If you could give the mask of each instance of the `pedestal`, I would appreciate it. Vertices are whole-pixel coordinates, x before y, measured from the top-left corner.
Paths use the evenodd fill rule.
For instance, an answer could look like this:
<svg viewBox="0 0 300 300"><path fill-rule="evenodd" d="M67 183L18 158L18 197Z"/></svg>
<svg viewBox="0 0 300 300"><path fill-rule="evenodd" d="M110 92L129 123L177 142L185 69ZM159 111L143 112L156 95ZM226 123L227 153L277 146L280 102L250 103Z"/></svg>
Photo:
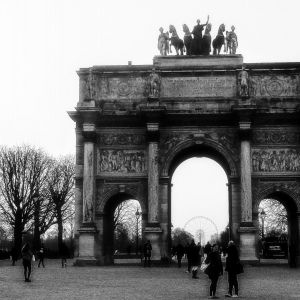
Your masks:
<svg viewBox="0 0 300 300"><path fill-rule="evenodd" d="M146 227L144 231L145 241L145 243L149 240L152 246L151 259L151 263L156 264L160 264L162 255L161 252L161 242L162 230L158 224L151 224L154 225L150 227Z"/></svg>
<svg viewBox="0 0 300 300"><path fill-rule="evenodd" d="M78 258L75 259L74 264L75 265L97 265L97 261L95 257L96 241L96 235L98 232L94 223L83 223L78 231L79 233L79 254Z"/></svg>
<svg viewBox="0 0 300 300"><path fill-rule="evenodd" d="M254 265L259 264L259 260L256 256L256 252L255 237L256 231L255 227L241 227L237 230L240 235L240 259L242 263Z"/></svg>

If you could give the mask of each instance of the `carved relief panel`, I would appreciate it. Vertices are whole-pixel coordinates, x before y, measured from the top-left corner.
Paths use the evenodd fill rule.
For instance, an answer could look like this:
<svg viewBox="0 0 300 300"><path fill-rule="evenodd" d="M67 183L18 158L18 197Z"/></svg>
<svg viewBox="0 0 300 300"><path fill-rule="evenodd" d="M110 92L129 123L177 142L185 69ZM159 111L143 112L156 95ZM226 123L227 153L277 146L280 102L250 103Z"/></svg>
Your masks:
<svg viewBox="0 0 300 300"><path fill-rule="evenodd" d="M141 77L116 77L112 78L95 76L95 98L98 100L121 99L136 99L145 98L144 92L146 83L145 79Z"/></svg>
<svg viewBox="0 0 300 300"><path fill-rule="evenodd" d="M252 135L252 142L253 146L252 151L252 172L296 172L300 171L300 153L299 149L300 137L300 132L284 131L254 131ZM257 145L261 145L260 149Z"/></svg>
<svg viewBox="0 0 300 300"><path fill-rule="evenodd" d="M98 137L98 145L102 146L111 145L145 145L145 135L141 134L113 134L110 133L106 134L99 134Z"/></svg>
<svg viewBox="0 0 300 300"><path fill-rule="evenodd" d="M295 148L291 148L287 149L283 149L252 149L252 168L253 172L300 172L300 156L299 150Z"/></svg>
<svg viewBox="0 0 300 300"><path fill-rule="evenodd" d="M267 76L249 76L249 95L256 97L294 97L299 95L300 91L300 81L298 73L297 75L289 75Z"/></svg>
<svg viewBox="0 0 300 300"><path fill-rule="evenodd" d="M172 133L168 133L164 135L162 135L160 145L160 160L163 161L167 157L174 147L183 142L189 140L193 140L197 144L203 144L204 140L216 142L222 148L230 155L235 162L239 162L240 159L236 134L232 133L218 132L202 132L197 131L197 133L191 134L189 130L189 132Z"/></svg>
<svg viewBox="0 0 300 300"><path fill-rule="evenodd" d="M118 174L127 173L147 173L147 160L148 162L147 153L145 150L128 150L116 149L118 150L110 149L98 149L97 158L97 174L99 175L102 173Z"/></svg>

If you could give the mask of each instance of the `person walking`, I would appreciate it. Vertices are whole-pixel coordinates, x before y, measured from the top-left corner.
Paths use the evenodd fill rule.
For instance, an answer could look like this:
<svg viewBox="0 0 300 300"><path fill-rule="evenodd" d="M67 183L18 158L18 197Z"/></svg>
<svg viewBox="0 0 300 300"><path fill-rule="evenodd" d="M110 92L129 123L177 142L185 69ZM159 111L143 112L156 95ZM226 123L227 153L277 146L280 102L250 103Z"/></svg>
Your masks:
<svg viewBox="0 0 300 300"><path fill-rule="evenodd" d="M15 266L16 261L17 263L18 257L18 253L16 247L14 246L11 250L12 266Z"/></svg>
<svg viewBox="0 0 300 300"><path fill-rule="evenodd" d="M187 243L186 247L185 248L185 252L188 263L188 271L187 269L186 273L190 273L191 271L191 248L190 243Z"/></svg>
<svg viewBox="0 0 300 300"><path fill-rule="evenodd" d="M207 257L210 252L212 247L209 241L208 241L204 248L204 253L206 256Z"/></svg>
<svg viewBox="0 0 300 300"><path fill-rule="evenodd" d="M294 241L292 241L289 247L290 264L290 268L297 268L296 261L296 254L297 252L296 247Z"/></svg>
<svg viewBox="0 0 300 300"><path fill-rule="evenodd" d="M60 248L60 252L59 250L60 253L62 265L62 269L64 267L67 267L67 260L68 252L68 248L65 243L66 242L62 242L62 244Z"/></svg>
<svg viewBox="0 0 300 300"><path fill-rule="evenodd" d="M210 294L209 299L219 299L216 295L217 281L218 283L219 276L223 275L223 267L220 254L219 253L218 245L213 243L212 248L212 249L209 253L205 261L206 264L210 264L205 272L209 277L211 281L210 290Z"/></svg>
<svg viewBox="0 0 300 300"><path fill-rule="evenodd" d="M237 269L237 266L240 262L238 251L232 240L228 244L227 252L226 265L225 269L228 273L228 284L229 288L228 293L224 296L226 297L238 298L239 289L238 291ZM233 286L236 294L232 294L233 290Z"/></svg>
<svg viewBox="0 0 300 300"><path fill-rule="evenodd" d="M26 282L31 282L30 277L32 268L31 267L31 261L33 257L33 255L31 251L29 243L26 243L23 247L21 251L22 256L23 260L24 273L25 281Z"/></svg>
<svg viewBox="0 0 300 300"><path fill-rule="evenodd" d="M200 250L201 246L195 244L194 240L193 239L190 245L190 256L192 272L192 277L193 279L197 279L200 277L197 277L198 266L200 265Z"/></svg>
<svg viewBox="0 0 300 300"><path fill-rule="evenodd" d="M147 263L148 260L148 267L150 267L150 263L151 257L152 246L150 242L150 240L148 240L146 244L145 244L143 249L144 257L144 267L146 267Z"/></svg>
<svg viewBox="0 0 300 300"><path fill-rule="evenodd" d="M185 252L185 250L182 244L181 245L181 241L178 241L178 243L175 249L175 253L177 256L178 264L178 268L181 268L181 261L183 256Z"/></svg>
<svg viewBox="0 0 300 300"><path fill-rule="evenodd" d="M43 267L44 269L45 267L44 262L45 254L45 250L44 243L42 243L39 251L39 261L38 266L39 268L42 263Z"/></svg>

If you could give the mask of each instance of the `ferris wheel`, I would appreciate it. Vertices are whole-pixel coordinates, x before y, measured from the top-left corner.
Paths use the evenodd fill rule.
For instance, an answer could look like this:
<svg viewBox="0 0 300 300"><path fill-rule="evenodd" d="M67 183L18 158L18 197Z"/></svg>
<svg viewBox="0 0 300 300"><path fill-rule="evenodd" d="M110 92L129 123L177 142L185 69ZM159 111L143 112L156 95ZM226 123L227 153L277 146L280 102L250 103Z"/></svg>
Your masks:
<svg viewBox="0 0 300 300"><path fill-rule="evenodd" d="M218 236L218 231L217 227L213 221L203 216L196 216L188 221L184 226L184 230L192 234L196 243L200 242L201 245L203 245L208 241L210 240L212 236Z"/></svg>

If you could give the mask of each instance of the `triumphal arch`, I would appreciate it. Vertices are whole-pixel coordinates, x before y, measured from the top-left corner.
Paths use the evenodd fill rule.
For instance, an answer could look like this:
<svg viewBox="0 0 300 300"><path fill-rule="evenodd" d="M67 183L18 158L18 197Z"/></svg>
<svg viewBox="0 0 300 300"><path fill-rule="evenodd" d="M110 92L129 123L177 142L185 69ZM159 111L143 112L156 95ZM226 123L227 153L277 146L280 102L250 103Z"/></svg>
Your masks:
<svg viewBox="0 0 300 300"><path fill-rule="evenodd" d="M300 63L244 63L242 55L220 55L216 56L154 56L153 65L98 66L79 69L79 100L75 111L69 112L69 116L76 122L76 196L75 237L76 243L75 264L113 264L113 214L117 205L127 199L136 199L141 204L143 241L150 240L153 248L152 259L160 261L163 256L170 258L171 238L171 177L177 166L187 158L198 156L208 157L219 163L227 173L230 229L231 237L239 247L241 259L258 262L257 248L259 220L258 205L265 198L278 199L286 208L288 215L288 228L289 238L294 240L299 247L300 211L300 124L299 120L300 90L299 75Z"/></svg>

